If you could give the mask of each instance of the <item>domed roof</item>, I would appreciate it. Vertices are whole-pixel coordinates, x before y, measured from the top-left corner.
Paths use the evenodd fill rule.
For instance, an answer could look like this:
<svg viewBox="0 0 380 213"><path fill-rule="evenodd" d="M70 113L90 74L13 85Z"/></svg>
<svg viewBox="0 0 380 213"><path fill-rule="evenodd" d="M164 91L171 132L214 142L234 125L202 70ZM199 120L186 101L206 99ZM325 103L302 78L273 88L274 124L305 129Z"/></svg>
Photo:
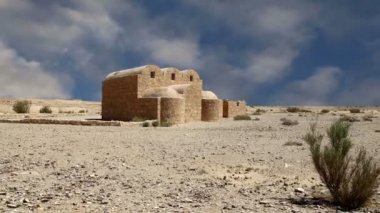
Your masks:
<svg viewBox="0 0 380 213"><path fill-rule="evenodd" d="M146 90L143 96L145 98L156 98L160 97L167 98L182 98L182 97L177 91L172 88L168 87L161 87L159 88L154 88Z"/></svg>
<svg viewBox="0 0 380 213"><path fill-rule="evenodd" d="M211 91L202 91L202 99L218 99L218 97Z"/></svg>

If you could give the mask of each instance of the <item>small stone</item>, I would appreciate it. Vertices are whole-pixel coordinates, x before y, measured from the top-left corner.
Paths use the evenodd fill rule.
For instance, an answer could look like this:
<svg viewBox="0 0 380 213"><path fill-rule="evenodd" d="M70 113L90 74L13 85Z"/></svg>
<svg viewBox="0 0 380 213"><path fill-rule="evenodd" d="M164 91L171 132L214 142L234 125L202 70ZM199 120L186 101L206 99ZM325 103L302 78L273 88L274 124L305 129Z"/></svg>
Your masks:
<svg viewBox="0 0 380 213"><path fill-rule="evenodd" d="M297 193L305 193L305 190L302 188L296 188L294 191Z"/></svg>
<svg viewBox="0 0 380 213"><path fill-rule="evenodd" d="M194 201L188 198L186 198L182 200L182 202L187 203L191 203Z"/></svg>
<svg viewBox="0 0 380 213"><path fill-rule="evenodd" d="M263 204L263 205L271 203L267 200L261 200L260 199L259 204Z"/></svg>
<svg viewBox="0 0 380 213"><path fill-rule="evenodd" d="M12 203L8 203L7 206L9 208L18 208L19 206L19 204Z"/></svg>

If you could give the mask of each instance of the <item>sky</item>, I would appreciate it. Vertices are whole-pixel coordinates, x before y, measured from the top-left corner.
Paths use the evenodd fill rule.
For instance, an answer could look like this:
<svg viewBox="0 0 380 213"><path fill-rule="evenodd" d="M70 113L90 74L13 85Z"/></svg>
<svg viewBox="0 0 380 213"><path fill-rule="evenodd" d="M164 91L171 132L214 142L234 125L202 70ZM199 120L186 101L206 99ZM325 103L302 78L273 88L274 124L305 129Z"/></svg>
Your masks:
<svg viewBox="0 0 380 213"><path fill-rule="evenodd" d="M109 72L150 64L155 64L161 67L176 67L180 69L196 69L203 80L205 89L214 91L219 98L236 99L244 99L251 105L380 105L380 0L323 0L319 1L307 0L164 0L157 1L145 0L128 1L121 0L0 0L0 97L35 98L57 98L91 100L96 101L101 100L101 82Z"/></svg>

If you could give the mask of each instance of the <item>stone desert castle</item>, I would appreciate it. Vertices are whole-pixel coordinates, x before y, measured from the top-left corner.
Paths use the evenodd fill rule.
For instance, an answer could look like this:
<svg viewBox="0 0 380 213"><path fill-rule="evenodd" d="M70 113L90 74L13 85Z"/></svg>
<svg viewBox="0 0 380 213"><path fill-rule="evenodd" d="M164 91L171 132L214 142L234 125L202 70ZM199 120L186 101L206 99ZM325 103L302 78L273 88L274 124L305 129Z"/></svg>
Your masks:
<svg viewBox="0 0 380 213"><path fill-rule="evenodd" d="M232 117L246 112L246 103L243 101L238 101L220 100L212 91L203 91L203 83L198 74L195 70L186 70L180 71L175 68L160 68L154 65L144 66L110 73L103 82L102 89L102 119L107 120L115 120L130 121L136 118L151 120L155 119L173 124L177 124L194 121L216 121L223 117Z"/></svg>

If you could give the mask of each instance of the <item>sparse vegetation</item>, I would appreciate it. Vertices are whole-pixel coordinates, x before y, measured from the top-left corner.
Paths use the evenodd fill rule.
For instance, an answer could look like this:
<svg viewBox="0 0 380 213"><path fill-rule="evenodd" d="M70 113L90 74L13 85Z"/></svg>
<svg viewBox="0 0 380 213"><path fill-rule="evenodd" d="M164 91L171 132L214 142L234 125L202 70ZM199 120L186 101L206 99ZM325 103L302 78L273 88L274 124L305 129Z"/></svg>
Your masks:
<svg viewBox="0 0 380 213"><path fill-rule="evenodd" d="M285 145L282 146L301 146L304 144L302 142L294 141L289 141L283 144Z"/></svg>
<svg viewBox="0 0 380 213"><path fill-rule="evenodd" d="M154 127L169 127L173 125L172 123L164 121L161 121L161 122L157 120L154 121L150 124Z"/></svg>
<svg viewBox="0 0 380 213"><path fill-rule="evenodd" d="M23 101L17 101L13 106L13 110L17 113L29 113L30 111L31 105L31 101L25 100L21 100Z"/></svg>
<svg viewBox="0 0 380 213"><path fill-rule="evenodd" d="M87 113L88 111L83 109L81 111L80 109L78 113Z"/></svg>
<svg viewBox="0 0 380 213"><path fill-rule="evenodd" d="M301 110L297 107L289 107L285 110L288 112L293 113L299 112Z"/></svg>
<svg viewBox="0 0 380 213"><path fill-rule="evenodd" d="M331 111L327 109L322 109L321 112L323 114L329 113Z"/></svg>
<svg viewBox="0 0 380 213"><path fill-rule="evenodd" d="M364 115L362 118L363 121L373 121L374 116L370 115Z"/></svg>
<svg viewBox="0 0 380 213"><path fill-rule="evenodd" d="M243 114L245 115L238 115L234 116L234 120L237 120L235 121L240 120L251 120L251 117L249 115Z"/></svg>
<svg viewBox="0 0 380 213"><path fill-rule="evenodd" d="M282 125L291 126L297 125L300 123L296 120L292 120L287 118L281 118L280 121L282 121Z"/></svg>
<svg viewBox="0 0 380 213"><path fill-rule="evenodd" d="M351 112L349 113L361 113L361 110L357 108L352 108L348 110Z"/></svg>
<svg viewBox="0 0 380 213"><path fill-rule="evenodd" d="M311 112L310 110L304 109L297 107L288 107L286 110L287 112L294 113L302 112L307 113Z"/></svg>
<svg viewBox="0 0 380 213"><path fill-rule="evenodd" d="M142 127L149 127L150 125L151 124L147 121L146 121L142 123Z"/></svg>
<svg viewBox="0 0 380 213"><path fill-rule="evenodd" d="M363 149L360 150L355 160L352 160L351 156L347 155L352 147L352 142L348 136L349 130L351 124L344 121L338 120L328 129L327 133L330 144L324 147L321 147L323 136L316 131L317 124L315 123L311 125L310 130L304 137L304 139L309 145L314 165L321 178L322 182L326 185L330 192L334 201L339 205L346 210L350 210L358 208L364 205L374 195L378 185L377 179L380 174L380 169L372 157L368 157L366 151Z"/></svg>
<svg viewBox="0 0 380 213"><path fill-rule="evenodd" d="M169 127L173 125L172 123L165 121L161 121L160 123L160 127Z"/></svg>
<svg viewBox="0 0 380 213"><path fill-rule="evenodd" d="M156 120L152 122L152 126L154 127L158 127L160 123L158 123L160 122Z"/></svg>
<svg viewBox="0 0 380 213"><path fill-rule="evenodd" d="M266 112L265 110L261 109L257 109L256 111L251 114L254 115L260 115Z"/></svg>
<svg viewBox="0 0 380 213"><path fill-rule="evenodd" d="M43 106L40 110L40 111L38 112L43 113L51 114L52 112L51 108L48 106Z"/></svg>
<svg viewBox="0 0 380 213"><path fill-rule="evenodd" d="M354 116L343 115L339 120L341 121L350 122L356 122L360 121L359 119Z"/></svg>

